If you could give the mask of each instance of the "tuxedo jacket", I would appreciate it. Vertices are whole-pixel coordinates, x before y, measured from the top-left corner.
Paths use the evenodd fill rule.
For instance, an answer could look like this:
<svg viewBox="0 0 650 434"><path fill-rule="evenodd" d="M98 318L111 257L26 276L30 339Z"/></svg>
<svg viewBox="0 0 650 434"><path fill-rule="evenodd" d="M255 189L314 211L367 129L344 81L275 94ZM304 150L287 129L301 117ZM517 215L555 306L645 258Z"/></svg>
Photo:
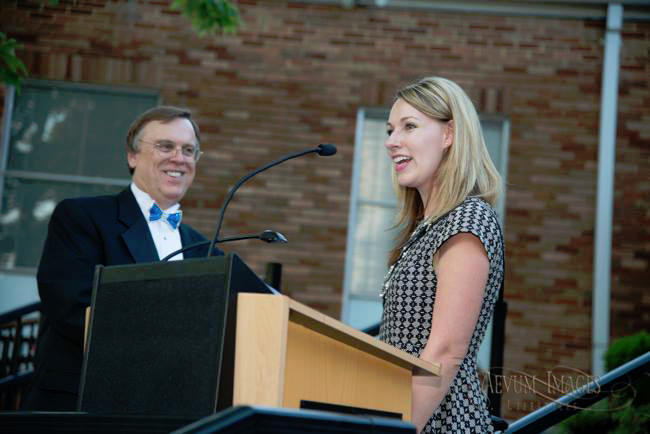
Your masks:
<svg viewBox="0 0 650 434"><path fill-rule="evenodd" d="M85 310L90 304L94 271L98 263L107 266L158 261L159 259L148 225L130 187L115 196L107 196L67 199L59 203L51 217L47 236L37 274L38 289L42 305L42 314L35 358L35 372L32 383L22 406L26 410L75 410L82 366L82 348ZM181 223L179 227L182 246L205 240L202 235L187 225ZM208 246L184 252L185 258L206 256ZM219 251L213 254L223 254Z"/></svg>

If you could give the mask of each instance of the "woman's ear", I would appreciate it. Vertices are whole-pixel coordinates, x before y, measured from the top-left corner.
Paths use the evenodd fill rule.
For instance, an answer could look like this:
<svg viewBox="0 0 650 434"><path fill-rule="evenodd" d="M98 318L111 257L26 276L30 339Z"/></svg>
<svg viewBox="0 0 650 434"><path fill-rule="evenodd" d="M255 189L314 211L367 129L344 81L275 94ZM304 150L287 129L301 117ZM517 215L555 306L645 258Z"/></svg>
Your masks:
<svg viewBox="0 0 650 434"><path fill-rule="evenodd" d="M450 147L453 143L454 137L454 128L455 128L453 120L449 120L446 124L444 128L444 136L443 138L444 142L444 147L445 149Z"/></svg>

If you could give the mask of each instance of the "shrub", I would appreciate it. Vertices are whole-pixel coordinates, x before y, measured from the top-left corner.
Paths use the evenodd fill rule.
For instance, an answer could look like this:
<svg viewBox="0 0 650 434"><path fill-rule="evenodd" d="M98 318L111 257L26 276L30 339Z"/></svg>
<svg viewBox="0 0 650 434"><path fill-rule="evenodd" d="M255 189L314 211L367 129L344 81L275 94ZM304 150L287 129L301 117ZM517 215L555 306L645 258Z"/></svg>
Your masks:
<svg viewBox="0 0 650 434"><path fill-rule="evenodd" d="M626 379L621 379L620 389L611 395L609 399L603 400L565 420L561 425L563 429L573 434L611 433L616 434L637 434L650 433L650 376L645 375L631 384L625 383ZM636 334L618 339L612 342L605 355L606 370L610 371L650 351L650 334L643 331Z"/></svg>

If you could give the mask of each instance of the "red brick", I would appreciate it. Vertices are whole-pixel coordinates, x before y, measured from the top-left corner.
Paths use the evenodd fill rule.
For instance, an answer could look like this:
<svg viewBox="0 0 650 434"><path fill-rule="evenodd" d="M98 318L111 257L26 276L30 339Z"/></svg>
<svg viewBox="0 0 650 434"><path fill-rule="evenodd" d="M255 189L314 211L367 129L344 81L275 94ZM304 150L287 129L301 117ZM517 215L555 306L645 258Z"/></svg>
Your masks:
<svg viewBox="0 0 650 434"><path fill-rule="evenodd" d="M209 236L213 235L215 220L226 191L245 172L283 154L327 141L338 145L340 154L330 159L307 158L272 169L245 186L233 202L225 219L225 234L257 232L270 227L284 231L291 243L281 247L249 242L227 245L226 250L238 252L260 275L268 261L283 262L285 293L337 318L340 312L356 114L360 107L390 104L395 89L428 74L446 76L459 82L484 111L506 116L511 122L505 233L507 258L505 296L510 303L506 331L506 367L543 377L556 363L590 371L592 266L601 71L605 25L603 21L360 8L269 0L238 0L245 27L235 34L198 37L189 29L189 20L169 9L167 0L151 2L134 2L131 13L123 2L67 2L41 10L34 1L0 5L0 27L26 46L18 52L35 78L72 80L92 83L158 87L165 103L187 106L197 113L206 155L200 163L195 183L183 206L187 220ZM650 272L650 222L648 184L650 169L650 23L626 21L623 27L617 136L612 272L612 338L650 328L650 298L646 295ZM528 394L509 392L504 397L508 418L520 417L544 401Z"/></svg>

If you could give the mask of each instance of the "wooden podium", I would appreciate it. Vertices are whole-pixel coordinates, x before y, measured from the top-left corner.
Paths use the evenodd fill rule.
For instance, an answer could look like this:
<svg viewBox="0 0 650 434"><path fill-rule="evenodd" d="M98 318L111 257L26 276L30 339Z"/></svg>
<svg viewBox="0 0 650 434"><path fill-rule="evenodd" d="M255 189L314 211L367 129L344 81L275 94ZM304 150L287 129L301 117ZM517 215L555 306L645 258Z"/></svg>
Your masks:
<svg viewBox="0 0 650 434"><path fill-rule="evenodd" d="M233 405L258 405L289 408L304 408L306 403L324 403L400 414L404 420L411 421L411 375L439 375L441 366L423 361L293 300L285 296L240 293L238 297L234 381Z"/></svg>
<svg viewBox="0 0 650 434"><path fill-rule="evenodd" d="M138 264L98 268L88 323L78 410L92 414L203 417L237 405L319 410L394 416L411 421L411 375L439 375L441 367L421 360L271 290L233 253L223 257L196 259L175 262Z"/></svg>

